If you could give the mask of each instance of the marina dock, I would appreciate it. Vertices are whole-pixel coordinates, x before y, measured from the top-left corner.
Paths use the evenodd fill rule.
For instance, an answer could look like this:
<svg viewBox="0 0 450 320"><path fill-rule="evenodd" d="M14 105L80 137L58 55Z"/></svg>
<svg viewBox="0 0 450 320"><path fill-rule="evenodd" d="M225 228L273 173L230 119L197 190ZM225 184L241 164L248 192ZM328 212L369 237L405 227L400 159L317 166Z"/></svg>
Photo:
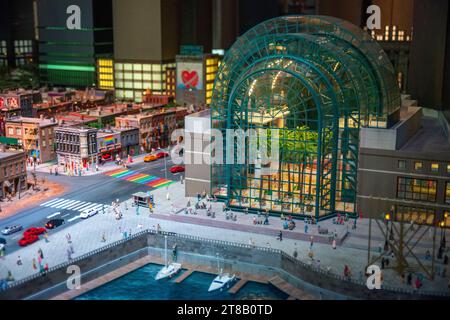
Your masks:
<svg viewBox="0 0 450 320"><path fill-rule="evenodd" d="M174 282L176 283L180 283L190 276L195 270L191 269L189 269L187 270L178 277L176 278Z"/></svg>
<svg viewBox="0 0 450 320"><path fill-rule="evenodd" d="M235 285L228 290L229 293L234 294L238 292L248 281L247 279L240 279Z"/></svg>
<svg viewBox="0 0 450 320"><path fill-rule="evenodd" d="M315 300L315 297L293 286L280 277L276 276L270 279L269 278L269 283L275 286L275 287L289 295L288 300L294 300L292 299L303 300Z"/></svg>

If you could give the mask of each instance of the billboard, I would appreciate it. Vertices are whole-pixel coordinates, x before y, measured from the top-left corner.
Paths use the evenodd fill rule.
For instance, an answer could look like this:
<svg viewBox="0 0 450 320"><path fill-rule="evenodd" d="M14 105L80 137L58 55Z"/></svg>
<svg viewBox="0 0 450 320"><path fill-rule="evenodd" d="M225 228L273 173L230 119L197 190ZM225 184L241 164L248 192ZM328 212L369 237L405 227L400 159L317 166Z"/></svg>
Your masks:
<svg viewBox="0 0 450 320"><path fill-rule="evenodd" d="M177 88L182 89L203 90L203 62L177 62Z"/></svg>

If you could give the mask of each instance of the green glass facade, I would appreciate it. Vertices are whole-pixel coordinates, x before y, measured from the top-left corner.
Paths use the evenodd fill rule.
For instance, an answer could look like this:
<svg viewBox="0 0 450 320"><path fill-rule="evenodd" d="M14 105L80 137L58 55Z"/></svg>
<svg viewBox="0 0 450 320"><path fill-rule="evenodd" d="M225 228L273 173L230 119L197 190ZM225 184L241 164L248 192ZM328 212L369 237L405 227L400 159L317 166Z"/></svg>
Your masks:
<svg viewBox="0 0 450 320"><path fill-rule="evenodd" d="M227 53L220 67L214 86L211 107L211 127L220 130L225 138L227 129L260 132L264 131L267 136L276 137L279 148L279 160L263 166L248 160L242 163L223 160L225 164L212 164L212 188L211 193L226 200L231 207L307 216L313 216L318 219L341 213L356 214L357 173L360 127L388 128L397 122L399 117L400 97L393 68L387 56L371 36L350 23L335 18L322 16L287 16L268 20L256 26L240 37ZM249 157L249 139L233 139L231 145L223 138L224 158L231 147L234 151L235 161L239 150Z"/></svg>

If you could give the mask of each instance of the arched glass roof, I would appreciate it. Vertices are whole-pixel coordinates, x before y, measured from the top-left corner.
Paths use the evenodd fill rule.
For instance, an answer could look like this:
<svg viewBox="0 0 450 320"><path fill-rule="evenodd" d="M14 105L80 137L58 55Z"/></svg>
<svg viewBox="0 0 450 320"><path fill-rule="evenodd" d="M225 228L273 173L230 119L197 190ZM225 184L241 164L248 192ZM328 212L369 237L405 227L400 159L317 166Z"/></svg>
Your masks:
<svg viewBox="0 0 450 320"><path fill-rule="evenodd" d="M400 96L393 68L386 54L371 36L359 28L345 21L336 18L324 16L287 16L271 19L259 24L240 37L227 53L219 70L214 87L212 102L213 119L223 117L229 111L233 93L243 78L248 77L251 72L274 69L284 71L297 67L296 73L307 82L314 81L307 70L311 69L320 81L333 88L336 98L334 102L337 119L352 113L358 120L362 126L379 127L387 127L394 123L400 104ZM286 61L292 61L287 68Z"/></svg>

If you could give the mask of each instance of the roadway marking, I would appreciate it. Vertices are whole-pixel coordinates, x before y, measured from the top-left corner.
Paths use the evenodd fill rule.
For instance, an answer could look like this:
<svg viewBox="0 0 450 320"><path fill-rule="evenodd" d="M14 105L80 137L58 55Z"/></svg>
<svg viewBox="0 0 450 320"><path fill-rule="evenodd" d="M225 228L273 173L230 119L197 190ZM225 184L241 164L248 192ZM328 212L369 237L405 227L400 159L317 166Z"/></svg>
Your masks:
<svg viewBox="0 0 450 320"><path fill-rule="evenodd" d="M44 206L53 202L55 202L62 199L58 198L54 198L56 199L53 199L49 201L43 203L39 206Z"/></svg>
<svg viewBox="0 0 450 320"><path fill-rule="evenodd" d="M53 217L61 214L61 212L57 212L55 213L50 215L45 218L49 219Z"/></svg>
<svg viewBox="0 0 450 320"><path fill-rule="evenodd" d="M74 200L72 200L60 207L62 209L67 209L67 208L72 206L78 201Z"/></svg>
<svg viewBox="0 0 450 320"><path fill-rule="evenodd" d="M76 216L68 220L68 222L71 222L81 217L79 214L78 216Z"/></svg>
<svg viewBox="0 0 450 320"><path fill-rule="evenodd" d="M82 210L82 211L86 211L87 210L92 209L98 205L97 203L94 203L88 206L83 209Z"/></svg>
<svg viewBox="0 0 450 320"><path fill-rule="evenodd" d="M81 201L74 201L76 202L71 205L67 207L65 207L65 209L70 210L78 206L83 202Z"/></svg>
<svg viewBox="0 0 450 320"><path fill-rule="evenodd" d="M66 217L70 215L70 213L66 214L60 217L62 218Z"/></svg>
<svg viewBox="0 0 450 320"><path fill-rule="evenodd" d="M49 206L56 208L61 208L66 204L67 204L73 200L65 200L65 201L59 203L59 204L55 205L53 204Z"/></svg>
<svg viewBox="0 0 450 320"><path fill-rule="evenodd" d="M80 211L84 210L87 207L93 204L90 202L85 203L87 202L83 203L83 204L79 206L74 208L73 210Z"/></svg>
<svg viewBox="0 0 450 320"><path fill-rule="evenodd" d="M66 201L65 199L54 199L56 200L49 203L40 205L42 206L46 206L47 207L52 206L58 204L59 204Z"/></svg>

